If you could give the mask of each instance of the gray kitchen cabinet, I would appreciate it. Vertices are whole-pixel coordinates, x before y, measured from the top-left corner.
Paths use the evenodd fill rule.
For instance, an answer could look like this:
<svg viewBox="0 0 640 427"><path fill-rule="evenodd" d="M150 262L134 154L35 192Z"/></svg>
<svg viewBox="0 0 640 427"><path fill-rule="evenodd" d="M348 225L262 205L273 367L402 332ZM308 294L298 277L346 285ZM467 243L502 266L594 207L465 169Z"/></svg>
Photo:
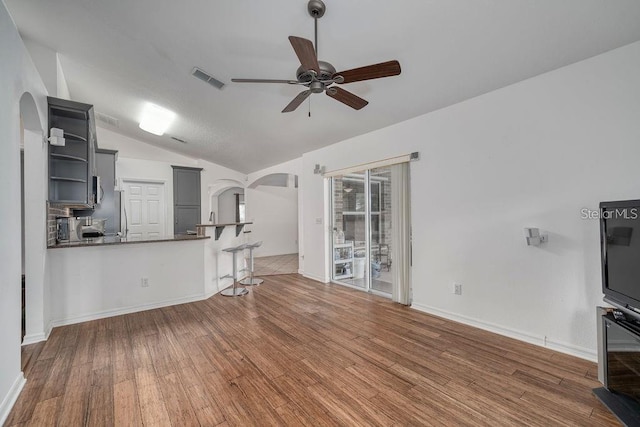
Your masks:
<svg viewBox="0 0 640 427"><path fill-rule="evenodd" d="M195 225L200 223L200 215L201 211L199 206L190 207L186 206L174 206L174 234L187 234L187 231L195 231L196 229Z"/></svg>
<svg viewBox="0 0 640 427"><path fill-rule="evenodd" d="M115 165L117 158L117 151L113 150L96 149L95 155L96 175L100 177L101 199L97 201L92 217L99 219L107 219L105 226L105 235L114 235L120 231L120 226L121 192L115 191L116 183Z"/></svg>
<svg viewBox="0 0 640 427"><path fill-rule="evenodd" d="M201 179L200 174L202 169L178 166L172 166L173 170L173 190L174 212L174 234L187 234L187 231L196 231L195 225L200 223L201 203Z"/></svg>
<svg viewBox="0 0 640 427"><path fill-rule="evenodd" d="M96 138L94 114L92 105L50 97L48 97L48 116L49 128L61 128L64 132L65 146L49 145L49 201L54 204L72 207L90 208L94 206L93 193L93 178L95 174L94 153L96 145Z"/></svg>

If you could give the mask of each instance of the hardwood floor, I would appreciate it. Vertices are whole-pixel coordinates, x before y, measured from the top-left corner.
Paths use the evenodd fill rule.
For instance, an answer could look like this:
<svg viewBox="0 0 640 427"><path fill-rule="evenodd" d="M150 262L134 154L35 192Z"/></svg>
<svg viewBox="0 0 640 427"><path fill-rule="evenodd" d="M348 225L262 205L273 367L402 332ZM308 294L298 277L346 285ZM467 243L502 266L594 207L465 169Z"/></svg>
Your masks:
<svg viewBox="0 0 640 427"><path fill-rule="evenodd" d="M238 298L213 297L207 300L53 329L48 342L24 348L25 373L28 381L5 425L90 425L227 426L236 425L429 425L440 426L463 425L618 425L614 417L592 396L591 389L598 386L593 363L408 309L385 299L336 285L324 285L295 275L267 276L263 285L251 288L249 295Z"/></svg>
<svg viewBox="0 0 640 427"><path fill-rule="evenodd" d="M293 254L279 255L274 256L254 257L254 275L258 276L288 274L295 274L298 272L299 264L299 256L298 252ZM247 258L247 264L248 266L250 261Z"/></svg>

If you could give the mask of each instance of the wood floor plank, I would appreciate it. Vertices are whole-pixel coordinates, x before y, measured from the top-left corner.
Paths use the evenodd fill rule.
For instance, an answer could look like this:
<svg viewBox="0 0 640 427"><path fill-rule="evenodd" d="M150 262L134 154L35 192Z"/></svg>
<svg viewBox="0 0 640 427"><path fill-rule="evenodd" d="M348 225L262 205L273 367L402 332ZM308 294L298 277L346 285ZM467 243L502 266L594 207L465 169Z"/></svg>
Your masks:
<svg viewBox="0 0 640 427"><path fill-rule="evenodd" d="M140 403L143 424L148 425L170 425L171 422L159 388L155 372L151 367L141 367L136 369L135 375L136 379L138 399Z"/></svg>
<svg viewBox="0 0 640 427"><path fill-rule="evenodd" d="M71 373L71 364L73 352L73 347L63 347L54 358L53 362L50 369L49 375L46 381L43 385L40 397L41 400L47 400L54 397L58 397L63 395L67 381Z"/></svg>
<svg viewBox="0 0 640 427"><path fill-rule="evenodd" d="M90 425L192 425L217 426L275 425L312 426L364 425L500 426L525 425L616 426L618 422L594 396L590 390L598 386L596 364L414 310L380 297L333 284L321 284L294 274L266 277L263 284L241 298L227 298L217 295L202 301L124 315L54 329L47 342L24 347L22 365L28 381L7 419L6 426L39 425L77 426Z"/></svg>
<svg viewBox="0 0 640 427"><path fill-rule="evenodd" d="M49 426L56 426L57 415L60 407L61 396L58 396L50 399L40 401L35 407L31 420L25 425L32 426L44 427Z"/></svg>
<svg viewBox="0 0 640 427"><path fill-rule="evenodd" d="M112 384L99 384L91 387L88 405L87 420L87 425L94 426L110 426L114 425L114 393Z"/></svg>
<svg viewBox="0 0 640 427"><path fill-rule="evenodd" d="M194 368L184 368L179 371L179 377L190 402L191 407L195 410L196 417L202 425L217 425L225 421L225 417L220 408L219 404L221 396L210 392L203 379L205 377L197 372Z"/></svg>
<svg viewBox="0 0 640 427"><path fill-rule="evenodd" d="M35 362L30 372L30 376L20 395L10 413L6 423L7 425L11 425L28 422L31 418L35 409L36 405L42 401L40 397L43 385L49 376L50 372L50 368L53 363L52 357L47 359L39 360Z"/></svg>
<svg viewBox="0 0 640 427"><path fill-rule="evenodd" d="M142 421L140 407L134 378L120 382L113 385L114 416L113 414L114 425L119 426L129 426L134 427L143 426Z"/></svg>
<svg viewBox="0 0 640 427"><path fill-rule="evenodd" d="M92 369L93 363L87 363L70 368L71 369L63 398L60 418L66 420L69 425L84 425L86 421L86 417L91 389Z"/></svg>
<svg viewBox="0 0 640 427"><path fill-rule="evenodd" d="M199 422L188 397L178 377L174 372L159 378L159 383L162 394L172 425L181 426L200 426Z"/></svg>

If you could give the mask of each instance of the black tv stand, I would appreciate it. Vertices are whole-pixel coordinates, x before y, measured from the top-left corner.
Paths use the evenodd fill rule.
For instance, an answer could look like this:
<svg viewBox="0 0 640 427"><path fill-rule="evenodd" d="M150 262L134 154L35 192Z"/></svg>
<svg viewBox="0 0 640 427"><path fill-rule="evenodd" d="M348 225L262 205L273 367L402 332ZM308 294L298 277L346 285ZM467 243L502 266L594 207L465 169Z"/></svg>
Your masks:
<svg viewBox="0 0 640 427"><path fill-rule="evenodd" d="M619 394L611 392L604 387L593 389L593 392L596 396L618 419L624 426L640 426L640 405L635 401Z"/></svg>
<svg viewBox="0 0 640 427"><path fill-rule="evenodd" d="M598 360L604 376L604 387L594 389L593 392L600 401L626 426L640 426L640 324L633 318L617 316L617 319L611 312L601 316L602 330L603 357Z"/></svg>

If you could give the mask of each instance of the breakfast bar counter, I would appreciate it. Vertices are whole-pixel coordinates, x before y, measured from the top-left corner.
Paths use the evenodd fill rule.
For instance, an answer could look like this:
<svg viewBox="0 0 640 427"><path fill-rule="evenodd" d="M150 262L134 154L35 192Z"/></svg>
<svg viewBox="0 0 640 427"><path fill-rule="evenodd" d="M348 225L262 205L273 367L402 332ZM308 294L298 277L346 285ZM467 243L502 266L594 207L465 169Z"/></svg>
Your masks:
<svg viewBox="0 0 640 427"><path fill-rule="evenodd" d="M108 236L84 239L80 241L68 242L62 242L48 247L48 249L69 248L77 247L98 246L147 243L169 242L198 240L209 239L209 236L183 235L174 235L172 236L166 236L155 238L128 238L117 236Z"/></svg>
<svg viewBox="0 0 640 427"><path fill-rule="evenodd" d="M111 236L89 239L79 242L57 244L48 249L64 248L68 250L49 250L49 281L47 288L50 294L52 326L74 323L143 310L205 299L231 285L234 281L229 277L233 270L233 257L224 249L245 243L247 230L238 234L237 227L247 224L219 224L203 227L205 236L187 235L170 236L154 239L125 239ZM244 270L244 256L238 256L236 262L236 272Z"/></svg>

